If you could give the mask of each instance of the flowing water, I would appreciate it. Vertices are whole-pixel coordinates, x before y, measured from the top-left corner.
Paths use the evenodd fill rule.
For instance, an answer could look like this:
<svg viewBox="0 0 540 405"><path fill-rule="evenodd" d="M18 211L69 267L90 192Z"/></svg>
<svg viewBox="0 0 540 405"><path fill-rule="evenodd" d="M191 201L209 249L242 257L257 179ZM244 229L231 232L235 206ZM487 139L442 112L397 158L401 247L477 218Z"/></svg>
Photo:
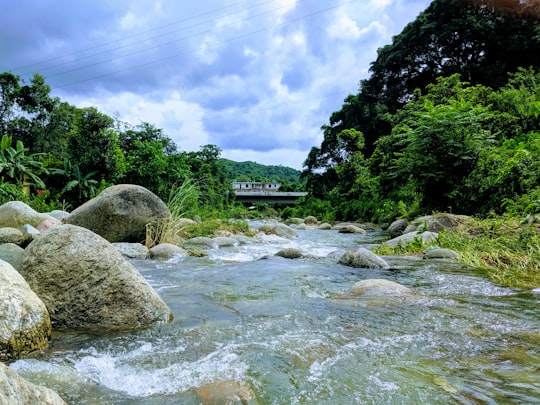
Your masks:
<svg viewBox="0 0 540 405"><path fill-rule="evenodd" d="M339 256L347 250L379 243L385 235L377 232L361 235L340 234L336 231L306 230L292 241L268 235L263 241L210 250L207 257L194 257L165 261L133 261L135 265L171 308L175 317L172 323L141 332L109 334L55 332L48 350L14 363L12 367L29 380L54 389L70 404L200 404L197 388L213 382L236 382L250 392L249 404L540 404L540 294L501 287L470 270L445 261L429 261L416 258L384 257L391 266L388 270L355 269L337 264ZM357 280L383 278L405 285L416 292L410 299L340 299L338 294L350 288ZM285 247L299 247L313 257L307 259L289 260L271 255Z"/></svg>

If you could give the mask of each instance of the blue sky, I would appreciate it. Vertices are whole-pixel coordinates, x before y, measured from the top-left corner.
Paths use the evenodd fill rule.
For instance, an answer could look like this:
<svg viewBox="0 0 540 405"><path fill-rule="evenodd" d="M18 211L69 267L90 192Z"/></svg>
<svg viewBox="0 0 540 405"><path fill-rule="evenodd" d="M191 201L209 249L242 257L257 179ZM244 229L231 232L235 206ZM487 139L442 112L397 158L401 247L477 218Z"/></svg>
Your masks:
<svg viewBox="0 0 540 405"><path fill-rule="evenodd" d="M144 121L154 124L177 143L180 150L195 151L205 144L214 144L222 149L222 157L238 161L255 161L262 164L281 165L301 169L311 147L320 145L322 138L320 127L327 122L331 113L340 109L346 95L357 92L359 81L367 77L370 64L376 57L376 50L386 44L430 4L427 0L216 0L185 1L169 0L143 0L123 1L20 0L4 3L0 17L0 71L10 71L26 79L36 72L44 75L55 96L79 107L96 106L100 111L134 125Z"/></svg>

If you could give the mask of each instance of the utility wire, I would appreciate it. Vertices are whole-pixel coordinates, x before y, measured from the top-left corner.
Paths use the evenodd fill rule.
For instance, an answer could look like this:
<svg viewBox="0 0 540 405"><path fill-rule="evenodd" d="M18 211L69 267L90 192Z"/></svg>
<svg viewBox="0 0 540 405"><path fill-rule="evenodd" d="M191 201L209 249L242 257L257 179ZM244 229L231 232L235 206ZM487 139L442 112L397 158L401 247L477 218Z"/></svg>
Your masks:
<svg viewBox="0 0 540 405"><path fill-rule="evenodd" d="M249 36L254 34L263 32L273 28L282 26L321 14L330 10L340 7L354 2L358 0L352 0L347 2L330 7L299 17L277 24L246 33L229 39L208 47L200 47L148 62L142 64L129 66L125 68L110 72L84 79L74 81L54 86L57 88L62 88L98 79L119 73L152 65L169 60L174 59L186 54L202 50L218 48L229 43Z"/></svg>
<svg viewBox="0 0 540 405"><path fill-rule="evenodd" d="M239 2L228 6L198 14L194 16L189 17L141 32L130 35L114 40L82 49L66 54L52 58L46 59L40 61L25 65L18 66L13 69L15 71L32 68L39 65L44 64L86 52L129 39L142 36L152 32L161 30L165 28L189 21L198 19L200 17L213 14L220 11L246 4L243 2ZM269 0L247 8L247 9L254 8L270 3L273 3L273 0ZM184 28L180 28L180 29L149 38L150 40L176 32ZM227 17L246 10L245 8L241 10L230 14L222 15L218 17ZM79 58L83 59L91 56L95 56L97 54L83 57ZM107 52L115 49L113 48L102 52ZM49 66L41 69L39 70L49 69ZM31 73L31 71L27 72L23 72L20 74ZM201 24L212 20L207 20L200 23Z"/></svg>
<svg viewBox="0 0 540 405"><path fill-rule="evenodd" d="M185 40L190 38L209 33L216 30L213 27L212 29L206 30L177 39L141 49L109 59L104 60L80 66L67 70L61 71L53 74L47 75L47 78L55 77L76 71L121 59L148 51ZM131 44L109 50L104 51L80 58L79 60L86 59L105 53L135 45ZM272 13L281 9L290 6L289 5L266 11L262 13L254 15L247 19L242 20L246 21L253 18ZM54 67L61 66L72 62L64 62L57 65L45 68L44 70ZM191 28L209 21L204 21L204 22L184 28ZM237 23L231 23L230 24L226 24L223 26L232 26ZM304 1L306 0L299 0Z"/></svg>

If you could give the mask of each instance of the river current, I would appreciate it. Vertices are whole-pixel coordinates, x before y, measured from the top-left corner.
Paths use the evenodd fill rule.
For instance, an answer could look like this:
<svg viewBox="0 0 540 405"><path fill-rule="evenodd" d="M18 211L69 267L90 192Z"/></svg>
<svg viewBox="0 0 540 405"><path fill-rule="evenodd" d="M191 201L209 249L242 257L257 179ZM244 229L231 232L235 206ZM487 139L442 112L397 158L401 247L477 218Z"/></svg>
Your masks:
<svg viewBox="0 0 540 405"><path fill-rule="evenodd" d="M54 332L49 349L13 363L12 367L28 380L54 389L69 404L201 404L196 388L215 382L238 382L250 392L250 404L540 404L540 294L499 286L472 270L447 261L386 256L390 269L355 269L338 264L339 257L347 250L379 244L386 236L383 232L370 232L366 235L341 234L334 230L298 230L299 237L291 241L272 235L237 246L209 249L207 257L190 257L165 261L143 260L132 262L174 312L174 322L144 331L112 334ZM347 290L357 281L374 278L395 281L415 291L412 299L340 299L339 293ZM284 247L297 247L309 254L311 258L293 260L272 256Z"/></svg>

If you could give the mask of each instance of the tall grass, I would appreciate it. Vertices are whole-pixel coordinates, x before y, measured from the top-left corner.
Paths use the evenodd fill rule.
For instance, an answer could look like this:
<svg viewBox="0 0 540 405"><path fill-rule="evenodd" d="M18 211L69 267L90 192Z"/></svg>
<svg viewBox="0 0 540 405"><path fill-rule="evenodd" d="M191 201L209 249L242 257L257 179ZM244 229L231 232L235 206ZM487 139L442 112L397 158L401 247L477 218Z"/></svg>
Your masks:
<svg viewBox="0 0 540 405"><path fill-rule="evenodd" d="M438 246L454 250L460 254L460 262L475 269L479 270L497 283L507 286L522 288L535 288L540 287L540 223L525 221L517 217L505 216L485 219L470 218L464 223L455 228L440 232L437 242ZM383 244L377 253L384 255L395 254L399 255L416 254L422 253L433 247L433 243L423 244L418 238L407 245L400 245L393 248Z"/></svg>
<svg viewBox="0 0 540 405"><path fill-rule="evenodd" d="M146 247L150 248L160 243L169 243L176 244L182 231L187 227L185 219L187 214L193 212L197 209L200 191L197 185L188 178L182 184L175 186L171 189L167 203L166 203L171 213L170 217L155 223L147 224L146 229Z"/></svg>

